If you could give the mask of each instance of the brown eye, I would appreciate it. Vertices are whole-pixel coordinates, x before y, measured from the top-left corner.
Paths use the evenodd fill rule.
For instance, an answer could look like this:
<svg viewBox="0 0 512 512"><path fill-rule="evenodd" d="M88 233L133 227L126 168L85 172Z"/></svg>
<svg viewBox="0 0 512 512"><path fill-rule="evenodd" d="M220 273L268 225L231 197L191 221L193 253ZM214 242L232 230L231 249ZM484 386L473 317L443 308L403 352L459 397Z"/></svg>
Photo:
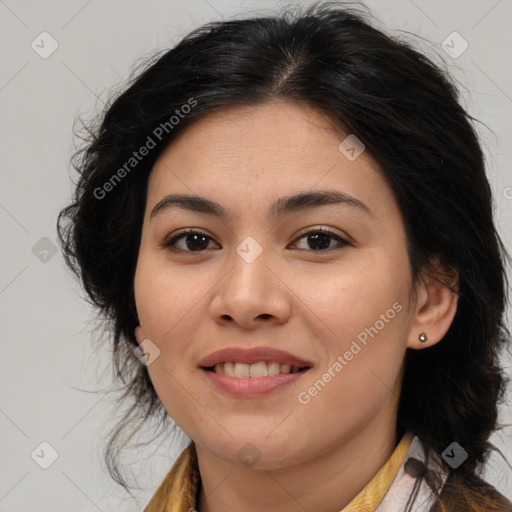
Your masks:
<svg viewBox="0 0 512 512"><path fill-rule="evenodd" d="M306 239L307 249L309 248L313 250L313 252L321 252L343 247L349 244L348 242L336 234L326 230L317 228L301 235L297 240ZM337 246L330 246L333 239L337 240L338 242Z"/></svg>
<svg viewBox="0 0 512 512"><path fill-rule="evenodd" d="M173 251L194 252L200 252L205 250L208 248L208 244L211 238L201 232L193 231L186 231L172 238L163 245ZM182 242L180 247L176 246L177 242Z"/></svg>
<svg viewBox="0 0 512 512"><path fill-rule="evenodd" d="M350 244L338 235L330 231L321 228L317 228L308 232L302 234L297 240L305 239L307 246L299 249L304 250L309 250L313 252L326 252L337 249L340 249ZM174 252L194 252L198 253L207 250L212 239L205 234L198 231L189 230L181 233L175 236L164 243L164 247ZM334 240L338 242L335 246L331 245Z"/></svg>

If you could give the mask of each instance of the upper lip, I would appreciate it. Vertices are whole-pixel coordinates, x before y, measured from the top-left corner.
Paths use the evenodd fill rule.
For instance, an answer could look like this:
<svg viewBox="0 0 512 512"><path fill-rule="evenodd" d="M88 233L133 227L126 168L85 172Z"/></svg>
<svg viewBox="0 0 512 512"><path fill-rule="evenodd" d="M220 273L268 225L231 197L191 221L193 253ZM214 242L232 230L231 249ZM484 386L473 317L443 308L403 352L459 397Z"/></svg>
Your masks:
<svg viewBox="0 0 512 512"><path fill-rule="evenodd" d="M274 348L261 346L252 348L231 347L217 351L204 358L199 362L199 366L206 368L212 367L219 363L231 362L235 362L251 364L262 361L271 362L277 362L281 364L286 364L299 367L312 366L309 362L299 358L287 352Z"/></svg>

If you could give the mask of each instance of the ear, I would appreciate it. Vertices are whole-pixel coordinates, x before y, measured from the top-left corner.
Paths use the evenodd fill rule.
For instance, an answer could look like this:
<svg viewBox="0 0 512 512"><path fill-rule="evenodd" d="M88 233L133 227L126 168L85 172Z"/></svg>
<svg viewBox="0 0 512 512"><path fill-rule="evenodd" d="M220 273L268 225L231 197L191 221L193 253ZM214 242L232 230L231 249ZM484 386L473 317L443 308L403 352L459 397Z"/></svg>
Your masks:
<svg viewBox="0 0 512 512"><path fill-rule="evenodd" d="M417 299L411 320L411 328L407 345L411 349L422 349L438 343L444 336L449 329L456 314L458 301L458 274L453 268L442 265L436 260L433 264L436 271L436 277L424 275L420 278L416 288ZM421 333L426 333L428 341L422 343L419 338ZM457 293L453 292L449 287L453 288Z"/></svg>
<svg viewBox="0 0 512 512"><path fill-rule="evenodd" d="M143 326L139 325L135 328L135 336L139 345L144 339L142 332L142 327Z"/></svg>

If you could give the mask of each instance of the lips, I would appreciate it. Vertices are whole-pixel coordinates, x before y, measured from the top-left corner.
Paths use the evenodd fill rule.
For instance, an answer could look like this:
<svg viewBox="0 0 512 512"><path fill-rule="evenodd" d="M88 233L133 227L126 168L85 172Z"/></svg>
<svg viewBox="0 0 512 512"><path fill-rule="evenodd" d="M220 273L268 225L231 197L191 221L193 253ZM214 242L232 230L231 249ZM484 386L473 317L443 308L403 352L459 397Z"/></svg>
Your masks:
<svg viewBox="0 0 512 512"><path fill-rule="evenodd" d="M281 374L256 378L249 377L245 378L231 377L202 369L201 373L208 383L212 385L216 390L229 396L239 399L260 399L279 390L283 390L292 386L298 382L308 370L295 373Z"/></svg>
<svg viewBox="0 0 512 512"><path fill-rule="evenodd" d="M204 358L199 362L199 366L203 368L210 368L219 363L234 362L252 364L262 361L269 362L277 362L281 364L286 364L297 367L311 367L312 363L308 361L281 350L269 347L260 347L250 348L232 347L217 351Z"/></svg>

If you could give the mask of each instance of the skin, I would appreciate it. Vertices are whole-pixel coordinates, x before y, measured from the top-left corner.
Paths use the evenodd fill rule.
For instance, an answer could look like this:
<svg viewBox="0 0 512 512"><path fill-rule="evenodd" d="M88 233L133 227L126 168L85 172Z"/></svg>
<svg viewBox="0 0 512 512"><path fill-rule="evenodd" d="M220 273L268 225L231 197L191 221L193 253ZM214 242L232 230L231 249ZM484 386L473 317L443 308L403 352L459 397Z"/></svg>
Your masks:
<svg viewBox="0 0 512 512"><path fill-rule="evenodd" d="M148 367L152 382L168 414L195 443L203 487L200 493L198 512L259 511L263 510L335 512L346 506L364 487L387 460L397 444L395 429L406 347L418 350L441 341L456 313L457 299L447 288L426 277L413 286L402 217L396 201L377 164L366 151L351 162L337 148L346 135L319 112L304 104L278 101L257 106L234 107L206 115L189 126L161 154L151 171L134 287L140 324L135 332L139 344L147 338L159 348L160 354ZM234 398L215 389L198 368L199 360L215 351L232 346L273 346L312 362L312 369L295 383L258 398ZM340 191L365 203L372 213L344 204L323 206L290 214L280 219L267 218L267 208L274 200L300 192L329 189ZM397 302L403 307L308 404L299 403L298 394L308 390L367 327L373 326ZM173 206L150 219L151 209L169 193L200 195L221 204L232 214L226 220ZM202 252L187 250L186 237L175 243L181 254L162 245L182 228L194 228L207 235ZM330 249L322 252L298 231L323 227L349 242L343 247L335 237L325 240ZM250 235L264 250L253 263L246 262L235 250ZM261 459L250 468L236 454L249 441L261 452ZM421 344L417 336L426 331L430 341Z"/></svg>

